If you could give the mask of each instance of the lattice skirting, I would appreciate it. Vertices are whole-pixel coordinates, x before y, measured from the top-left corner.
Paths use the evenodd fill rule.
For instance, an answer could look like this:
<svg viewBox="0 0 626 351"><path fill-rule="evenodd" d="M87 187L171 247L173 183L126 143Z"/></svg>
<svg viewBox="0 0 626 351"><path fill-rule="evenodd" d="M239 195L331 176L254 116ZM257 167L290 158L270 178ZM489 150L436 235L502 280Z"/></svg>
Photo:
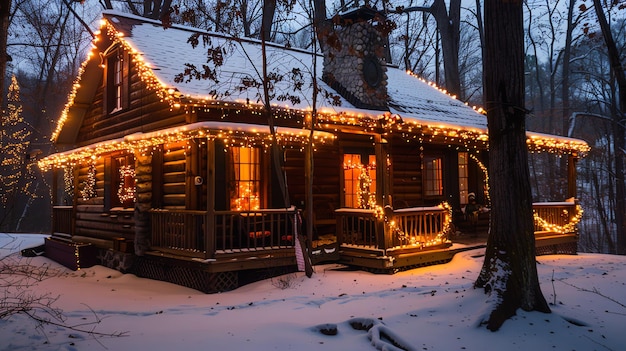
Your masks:
<svg viewBox="0 0 626 351"><path fill-rule="evenodd" d="M136 256L133 268L133 273L140 277L164 281L198 290L207 293L215 293L236 289L239 285L238 272L222 272L212 273L204 271L197 267L189 266L145 256Z"/></svg>
<svg viewBox="0 0 626 351"><path fill-rule="evenodd" d="M551 245L541 246L536 248L536 255L540 255L563 254L570 254L574 255L577 254L577 242L570 242L566 243L563 243Z"/></svg>

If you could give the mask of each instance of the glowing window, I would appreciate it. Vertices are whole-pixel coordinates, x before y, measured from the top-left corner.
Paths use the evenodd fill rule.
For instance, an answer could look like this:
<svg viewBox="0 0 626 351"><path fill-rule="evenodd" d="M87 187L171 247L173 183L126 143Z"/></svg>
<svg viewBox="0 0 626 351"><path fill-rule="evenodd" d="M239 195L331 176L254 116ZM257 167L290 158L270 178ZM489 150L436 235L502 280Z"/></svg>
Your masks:
<svg viewBox="0 0 626 351"><path fill-rule="evenodd" d="M468 159L469 157L467 152L460 152L458 155L458 164L459 184L459 188L460 204L463 205L468 203L467 197L468 195Z"/></svg>
<svg viewBox="0 0 626 351"><path fill-rule="evenodd" d="M362 155L358 154L344 154L344 160L343 164L344 174L344 206L351 208L372 208L375 203L376 185L376 162L375 155L366 155L368 164L362 164Z"/></svg>
<svg viewBox="0 0 626 351"><path fill-rule="evenodd" d="M233 170L231 180L230 205L230 209L239 211L256 210L261 208L260 193L261 186L260 181L261 170L260 157L260 151L256 148L232 147L229 148Z"/></svg>

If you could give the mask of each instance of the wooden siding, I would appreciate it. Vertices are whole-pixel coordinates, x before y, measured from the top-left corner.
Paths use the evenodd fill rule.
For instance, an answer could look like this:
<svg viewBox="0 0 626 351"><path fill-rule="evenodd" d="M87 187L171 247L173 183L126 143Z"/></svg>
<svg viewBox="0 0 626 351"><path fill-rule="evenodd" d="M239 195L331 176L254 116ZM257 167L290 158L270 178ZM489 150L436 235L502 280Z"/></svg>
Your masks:
<svg viewBox="0 0 626 351"><path fill-rule="evenodd" d="M85 145L117 138L137 132L146 132L184 124L186 120L186 114L182 111L172 111L169 104L161 101L159 97L152 91L146 88L144 83L140 79L135 69L131 66L130 87L130 92L127 97L129 100L127 104L128 108L110 115L104 113L105 87L103 83L104 74L102 74L100 83L90 107L85 114L77 139L77 145Z"/></svg>
<svg viewBox="0 0 626 351"><path fill-rule="evenodd" d="M336 147L330 146L321 146L314 153L313 190L313 211L315 216L314 220L315 224L321 224L334 222L334 210L340 207L340 174L341 170L340 159L340 155ZM294 205L304 208L306 196L305 171L305 154L299 150L293 149L289 149L286 153L287 155L285 164L285 168L291 200Z"/></svg>
<svg viewBox="0 0 626 351"><path fill-rule="evenodd" d="M409 144L400 141L392 143L391 152L391 160L392 164L391 177L391 191L393 198L393 208L403 208L423 205L422 192L422 177L420 153L419 146L413 143Z"/></svg>
<svg viewBox="0 0 626 351"><path fill-rule="evenodd" d="M75 196L76 209L75 212L75 235L107 240L120 237L130 239L134 239L134 232L133 209L121 209L109 210L105 208L105 195L104 182L105 174L104 159L100 159L96 165L96 185L95 183L96 196L89 199L83 199L81 191L83 191L88 177L89 167L89 163L84 163L79 166L77 173L77 177Z"/></svg>
<svg viewBox="0 0 626 351"><path fill-rule="evenodd" d="M163 177L162 182L162 208L173 210L182 210L186 209L186 174L187 166L185 142L166 144L163 149L163 157L162 171Z"/></svg>

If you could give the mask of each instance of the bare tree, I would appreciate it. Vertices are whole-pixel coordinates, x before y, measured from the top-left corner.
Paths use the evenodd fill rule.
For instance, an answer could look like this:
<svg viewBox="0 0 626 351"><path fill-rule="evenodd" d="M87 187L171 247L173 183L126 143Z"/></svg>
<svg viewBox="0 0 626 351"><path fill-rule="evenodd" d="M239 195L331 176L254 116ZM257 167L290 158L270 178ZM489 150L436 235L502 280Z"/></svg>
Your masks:
<svg viewBox="0 0 626 351"><path fill-rule="evenodd" d="M529 178L525 123L526 115L524 92L524 40L522 0L486 0L485 5L485 28L484 85L489 134L489 171L492 207L490 229L483 266L474 287L483 288L492 298L495 304L484 323L489 330L495 331L520 308L527 311L551 312L540 288L535 259L536 254L532 210L532 198Z"/></svg>
<svg viewBox="0 0 626 351"><path fill-rule="evenodd" d="M615 166L616 182L616 193L615 218L617 229L617 253L622 255L626 254L626 182L624 176L624 159L626 152L625 126L626 122L626 62L621 61L620 54L613 36L602 5L599 0L593 1L595 11L605 44L607 48L613 79L617 83L619 106L613 103L612 115L614 116L613 127L613 146L616 153L614 162ZM612 4L624 8L625 4L619 5L620 1L617 1Z"/></svg>
<svg viewBox="0 0 626 351"><path fill-rule="evenodd" d="M450 0L449 11L444 0L434 0L431 6L427 7L418 6L398 9L399 12L413 12L418 11L430 13L435 18L441 38L441 46L443 54L444 65L445 85L449 93L461 97L461 81L459 71L459 52L461 0Z"/></svg>
<svg viewBox="0 0 626 351"><path fill-rule="evenodd" d="M10 19L10 12L11 8L12 0L0 1L0 111L2 111L4 104L4 100L5 82L7 62L12 60L7 51L7 47L8 31Z"/></svg>

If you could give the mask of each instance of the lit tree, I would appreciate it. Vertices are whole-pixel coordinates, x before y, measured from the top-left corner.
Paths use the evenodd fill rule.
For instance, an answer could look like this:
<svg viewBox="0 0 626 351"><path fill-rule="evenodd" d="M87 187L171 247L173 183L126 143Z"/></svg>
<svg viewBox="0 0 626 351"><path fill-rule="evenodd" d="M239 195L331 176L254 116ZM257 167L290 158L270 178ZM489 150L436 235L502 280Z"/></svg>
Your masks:
<svg viewBox="0 0 626 351"><path fill-rule="evenodd" d="M5 225L7 219L13 212L15 204L15 198L20 194L20 180L25 175L26 163L26 152L29 146L30 131L25 128L26 124L22 116L22 108L19 93L19 86L16 77L13 75L11 79L11 83L8 88L7 101L7 108L2 117L0 135L0 202L1 206L0 213L0 225Z"/></svg>

